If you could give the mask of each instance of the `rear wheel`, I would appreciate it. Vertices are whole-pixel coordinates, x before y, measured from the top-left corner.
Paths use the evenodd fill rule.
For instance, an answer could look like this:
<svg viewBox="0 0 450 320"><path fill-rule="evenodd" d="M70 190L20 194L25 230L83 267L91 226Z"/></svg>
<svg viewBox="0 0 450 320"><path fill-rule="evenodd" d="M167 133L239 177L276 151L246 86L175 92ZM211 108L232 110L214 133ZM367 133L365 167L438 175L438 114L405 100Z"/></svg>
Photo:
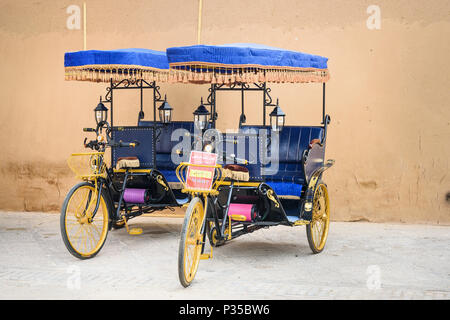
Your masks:
<svg viewBox="0 0 450 320"><path fill-rule="evenodd" d="M321 182L317 187L314 193L313 204L312 220L310 224L306 225L306 230L308 242L311 249L314 253L320 253L324 249L326 242L328 234L330 219L330 213L328 191L326 185Z"/></svg>
<svg viewBox="0 0 450 320"><path fill-rule="evenodd" d="M109 222L109 218L108 203L103 192L100 199L99 207L94 218L93 213L95 208L98 194L96 188L90 183L84 182L77 185L70 190L66 197L62 207L60 219L60 225L61 233L64 243L71 254L80 259L86 259L94 257L101 249L107 237Z"/></svg>
<svg viewBox="0 0 450 320"><path fill-rule="evenodd" d="M180 282L184 287L188 287L194 279L200 259L202 248L202 241L203 236L201 230L205 214L202 201L199 197L196 197L191 200L186 212L182 228L181 237L179 244L178 267L179 278Z"/></svg>

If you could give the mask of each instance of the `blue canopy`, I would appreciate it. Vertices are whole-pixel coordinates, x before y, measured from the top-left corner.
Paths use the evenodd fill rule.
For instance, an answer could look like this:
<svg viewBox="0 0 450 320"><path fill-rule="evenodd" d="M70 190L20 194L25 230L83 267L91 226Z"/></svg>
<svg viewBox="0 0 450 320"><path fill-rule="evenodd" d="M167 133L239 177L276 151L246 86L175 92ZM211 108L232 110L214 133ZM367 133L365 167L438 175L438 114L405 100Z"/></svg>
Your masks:
<svg viewBox="0 0 450 320"><path fill-rule="evenodd" d="M177 81L180 77L185 82L216 82L221 83L262 81L273 82L326 82L329 78L327 63L328 59L321 56L255 44L242 44L241 43L214 46L208 45L199 45L180 47L173 47L166 50L170 68L181 72L182 76L176 76Z"/></svg>
<svg viewBox="0 0 450 320"><path fill-rule="evenodd" d="M66 80L99 81L104 81L109 82L111 78L115 81L119 81L123 79L140 78L153 81L159 76L159 81L164 80L167 76L169 69L167 57L165 52L151 50L149 49L134 49L100 50L91 50L65 53L64 63L66 74Z"/></svg>

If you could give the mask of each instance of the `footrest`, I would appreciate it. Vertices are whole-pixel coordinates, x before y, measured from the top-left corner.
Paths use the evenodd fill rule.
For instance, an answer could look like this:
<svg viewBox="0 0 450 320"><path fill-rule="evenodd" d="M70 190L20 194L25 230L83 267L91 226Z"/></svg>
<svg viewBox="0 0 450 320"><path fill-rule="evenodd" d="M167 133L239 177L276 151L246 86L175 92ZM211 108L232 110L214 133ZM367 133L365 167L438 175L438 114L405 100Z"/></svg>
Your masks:
<svg viewBox="0 0 450 320"><path fill-rule="evenodd" d="M211 251L212 252L208 253L201 254L200 259L203 260L211 259L213 256L213 250L211 247Z"/></svg>
<svg viewBox="0 0 450 320"><path fill-rule="evenodd" d="M296 226L299 225L305 225L310 223L310 221L301 219L299 217L295 216L287 216L288 220L294 225Z"/></svg>
<svg viewBox="0 0 450 320"><path fill-rule="evenodd" d="M130 228L128 232L131 235L141 235L143 233L143 229L141 228Z"/></svg>
<svg viewBox="0 0 450 320"><path fill-rule="evenodd" d="M129 228L126 217L124 217L123 220L125 224L126 229L128 234L133 235L139 235L143 233L143 229L141 228Z"/></svg>

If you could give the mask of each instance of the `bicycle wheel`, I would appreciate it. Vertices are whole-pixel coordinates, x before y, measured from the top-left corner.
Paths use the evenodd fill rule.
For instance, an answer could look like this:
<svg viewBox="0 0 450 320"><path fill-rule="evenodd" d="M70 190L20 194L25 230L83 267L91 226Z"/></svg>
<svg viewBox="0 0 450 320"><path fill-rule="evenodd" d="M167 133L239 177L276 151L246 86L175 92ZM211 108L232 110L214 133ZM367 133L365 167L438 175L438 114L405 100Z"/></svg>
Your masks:
<svg viewBox="0 0 450 320"><path fill-rule="evenodd" d="M324 249L327 238L329 228L330 218L329 200L327 186L321 182L317 187L314 193L313 204L312 220L310 224L306 225L306 229L308 242L311 249L315 253L320 253Z"/></svg>
<svg viewBox="0 0 450 320"><path fill-rule="evenodd" d="M204 211L202 202L199 197L196 197L191 200L186 212L182 228L181 236L179 244L178 267L179 280L184 287L188 287L193 280L195 276L198 266L201 254L202 246L202 237L201 230L205 214Z"/></svg>
<svg viewBox="0 0 450 320"><path fill-rule="evenodd" d="M71 254L80 259L86 259L94 257L101 249L107 237L109 221L109 202L107 201L103 190L101 196L98 210L94 218L92 217L97 201L97 191L92 183L84 182L73 187L69 192L66 197L61 210L60 223L61 232L64 243Z"/></svg>

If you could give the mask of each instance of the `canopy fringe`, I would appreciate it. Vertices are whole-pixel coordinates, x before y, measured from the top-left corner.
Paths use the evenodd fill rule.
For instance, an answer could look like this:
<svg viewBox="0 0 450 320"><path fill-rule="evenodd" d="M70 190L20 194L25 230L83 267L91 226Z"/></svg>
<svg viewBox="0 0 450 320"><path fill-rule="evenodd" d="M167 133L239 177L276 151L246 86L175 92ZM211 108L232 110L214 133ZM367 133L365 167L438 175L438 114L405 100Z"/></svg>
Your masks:
<svg viewBox="0 0 450 320"><path fill-rule="evenodd" d="M289 68L291 69L273 68L267 69L254 67L244 68L236 68L214 67L206 65L194 65L172 66L171 64L167 82L196 83L224 84L229 85L235 83L259 83L263 82L278 83L290 83L327 82L330 77L328 69L303 68Z"/></svg>
<svg viewBox="0 0 450 320"><path fill-rule="evenodd" d="M255 83L259 82L280 83L294 83L325 82L329 80L330 76L328 69L300 68L282 68L240 67L236 68L222 67L212 67L208 65L203 65L197 64L195 65L171 66L169 70L150 68L146 68L139 66L92 66L70 67L65 67L65 80L101 82L109 82L112 78L113 82L118 82L126 79L133 80L142 79L151 82L155 81L159 82L182 83L200 83L223 84L230 85L236 83Z"/></svg>
<svg viewBox="0 0 450 320"><path fill-rule="evenodd" d="M103 82L119 82L126 79L129 80L134 80L142 79L149 82L157 81L160 82L172 82L169 76L169 69L158 69L149 67L122 65L107 65L103 66L95 65L90 66L65 67L65 80L70 81L80 81Z"/></svg>

